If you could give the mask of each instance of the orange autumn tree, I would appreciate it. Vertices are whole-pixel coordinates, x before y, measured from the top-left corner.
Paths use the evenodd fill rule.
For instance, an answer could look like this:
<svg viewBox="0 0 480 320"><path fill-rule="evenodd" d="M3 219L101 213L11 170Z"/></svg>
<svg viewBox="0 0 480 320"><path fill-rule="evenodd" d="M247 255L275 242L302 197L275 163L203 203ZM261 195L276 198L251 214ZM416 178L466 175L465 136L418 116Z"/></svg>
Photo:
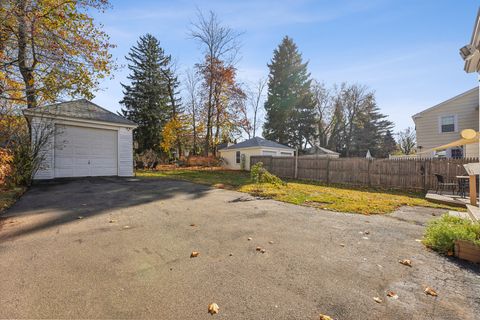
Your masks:
<svg viewBox="0 0 480 320"><path fill-rule="evenodd" d="M212 150L216 151L215 146L224 141L231 140L234 135L238 135L241 127L243 127L248 120L244 117L246 95L239 84L236 79L236 68L232 65L226 65L223 61L206 57L205 62L197 67L203 78L203 85L205 94L208 86L213 84L213 102L211 107L205 103L203 113L205 120L207 132L205 136L209 139L208 144Z"/></svg>
<svg viewBox="0 0 480 320"><path fill-rule="evenodd" d="M75 1L61 0L1 0L0 5L0 80L3 84L0 88L0 99L11 99L24 104L31 108L43 103L55 101L59 96L82 96L88 98L93 98L92 92L98 87L99 80L109 75L111 69L114 65L109 50L112 46L109 41L109 37L95 22L91 16L92 10L102 11L109 7L108 0L79 0Z"/></svg>

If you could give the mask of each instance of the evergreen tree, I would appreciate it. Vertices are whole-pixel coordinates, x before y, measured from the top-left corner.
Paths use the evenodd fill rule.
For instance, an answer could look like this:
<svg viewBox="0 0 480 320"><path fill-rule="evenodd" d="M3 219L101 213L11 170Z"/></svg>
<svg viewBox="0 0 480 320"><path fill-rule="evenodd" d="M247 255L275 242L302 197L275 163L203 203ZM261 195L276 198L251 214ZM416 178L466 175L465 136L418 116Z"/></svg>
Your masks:
<svg viewBox="0 0 480 320"><path fill-rule="evenodd" d="M397 144L390 129L388 130L387 130L383 138L382 147L381 151L378 156L381 157L385 158L396 151L398 149Z"/></svg>
<svg viewBox="0 0 480 320"><path fill-rule="evenodd" d="M383 115L380 111L373 98L369 103L367 103L357 116L354 122L354 132L352 136L352 148L350 152L350 156L356 156L363 157L369 149L373 157L385 157L384 140L385 135L389 132L393 125L393 123L386 119L386 115Z"/></svg>
<svg viewBox="0 0 480 320"><path fill-rule="evenodd" d="M122 114L127 118L137 123L138 127L134 132L134 138L138 145L137 152L141 153L146 150L151 149L155 151L160 151L161 135L162 129L164 125L171 117L171 104L168 91L169 86L165 76L170 60L170 56L165 56L164 51L160 46L159 42L153 35L147 34L137 41L137 45L132 47L126 59L130 62L128 66L130 74L127 78L131 81L129 85L122 84L124 97L120 103L126 108L122 108Z"/></svg>
<svg viewBox="0 0 480 320"><path fill-rule="evenodd" d="M307 63L302 63L302 57L292 39L286 36L275 51L271 62L268 66L270 70L268 85L268 95L265 103L266 117L263 133L264 137L271 140L294 147L305 148L305 145L315 133L314 123L315 119L313 95L310 90L311 83L310 76L307 70Z"/></svg>

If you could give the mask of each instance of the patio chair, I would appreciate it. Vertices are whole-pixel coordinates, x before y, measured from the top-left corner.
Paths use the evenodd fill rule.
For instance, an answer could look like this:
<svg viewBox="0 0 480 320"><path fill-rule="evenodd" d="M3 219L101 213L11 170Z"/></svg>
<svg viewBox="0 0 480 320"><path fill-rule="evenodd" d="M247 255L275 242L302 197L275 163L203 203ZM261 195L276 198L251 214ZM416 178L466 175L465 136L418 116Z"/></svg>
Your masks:
<svg viewBox="0 0 480 320"><path fill-rule="evenodd" d="M436 193L438 194L439 190L441 195L441 191L444 190L451 188L454 195L455 191L456 186L457 188L457 183L453 182L446 182L446 181L442 175L438 174L434 174L437 180L437 184Z"/></svg>

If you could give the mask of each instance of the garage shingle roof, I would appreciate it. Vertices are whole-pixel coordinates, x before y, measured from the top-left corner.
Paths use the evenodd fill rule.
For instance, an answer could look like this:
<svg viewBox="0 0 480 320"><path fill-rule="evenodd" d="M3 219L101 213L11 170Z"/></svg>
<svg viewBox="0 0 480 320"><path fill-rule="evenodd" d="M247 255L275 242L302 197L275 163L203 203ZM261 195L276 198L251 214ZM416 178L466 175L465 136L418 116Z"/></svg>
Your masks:
<svg viewBox="0 0 480 320"><path fill-rule="evenodd" d="M136 125L135 123L119 115L105 109L85 99L80 99L78 100L63 102L54 104L25 110L25 114L40 114L52 116L58 116L83 119L88 120L105 122L129 125Z"/></svg>
<svg viewBox="0 0 480 320"><path fill-rule="evenodd" d="M222 149L220 150L226 150L237 149L255 147L261 147L278 148L283 149L294 150L293 149L289 147L270 140L267 140L259 137L255 137L248 140L232 145Z"/></svg>

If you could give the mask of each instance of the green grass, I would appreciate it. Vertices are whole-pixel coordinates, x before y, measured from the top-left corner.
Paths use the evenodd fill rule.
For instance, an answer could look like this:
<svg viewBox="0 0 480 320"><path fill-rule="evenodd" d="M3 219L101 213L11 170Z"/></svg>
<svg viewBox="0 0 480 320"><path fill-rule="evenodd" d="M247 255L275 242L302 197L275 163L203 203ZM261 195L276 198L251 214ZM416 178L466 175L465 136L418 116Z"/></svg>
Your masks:
<svg viewBox="0 0 480 320"><path fill-rule="evenodd" d="M382 214L392 212L402 206L420 206L455 210L459 209L447 205L439 204L426 200L423 193L413 193L367 188L362 188L339 186L327 186L317 182L309 181L289 180L286 186L276 186L269 184L258 185L251 182L249 173L237 171L219 170L196 170L187 168L185 169L173 169L157 171L137 171L137 176L148 178L163 178L184 180L216 187L225 188L295 204L315 207L334 211L367 214Z"/></svg>
<svg viewBox="0 0 480 320"><path fill-rule="evenodd" d="M454 251L454 244L455 240L465 240L470 241L480 246L480 223L475 223L469 220L447 215L443 215L440 219L431 221L425 231L423 242L426 246L441 253L447 254Z"/></svg>
<svg viewBox="0 0 480 320"><path fill-rule="evenodd" d="M0 189L0 214L14 204L19 197L24 193L25 189L26 188L18 187L17 188L7 189Z"/></svg>

